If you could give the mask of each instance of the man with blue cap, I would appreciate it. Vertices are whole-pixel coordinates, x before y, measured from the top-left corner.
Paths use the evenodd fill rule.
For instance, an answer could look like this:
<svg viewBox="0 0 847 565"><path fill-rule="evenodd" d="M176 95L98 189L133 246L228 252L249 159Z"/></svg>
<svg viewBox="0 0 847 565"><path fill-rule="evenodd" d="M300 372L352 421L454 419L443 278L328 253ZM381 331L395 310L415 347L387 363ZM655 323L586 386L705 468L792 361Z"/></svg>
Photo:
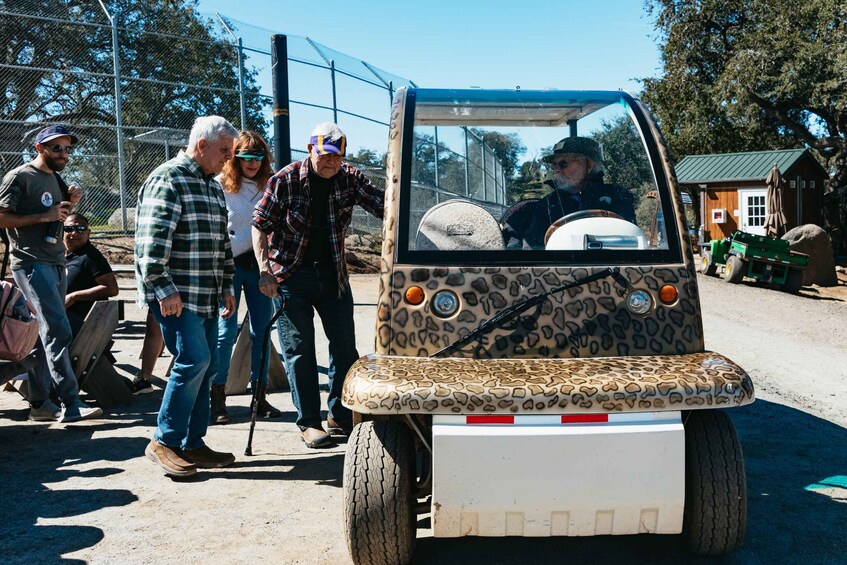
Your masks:
<svg viewBox="0 0 847 565"><path fill-rule="evenodd" d="M36 312L39 325L39 335L45 351L50 375L40 375L30 382L30 419L38 421L59 420L69 422L102 416L102 409L90 407L80 400L78 383L69 355L73 335L65 308L65 296L67 287L65 245L62 237L64 220L82 197L82 189L76 185L68 186L58 173L65 169L77 138L63 125L51 125L39 131L35 139L36 156L32 161L8 172L0 185L0 228L7 229L11 245L11 267L14 280ZM63 406L61 411L49 398L49 377Z"/></svg>
<svg viewBox="0 0 847 565"><path fill-rule="evenodd" d="M353 304L345 258L345 238L351 222L354 205L359 205L376 217L382 219L384 203L384 190L373 185L358 169L343 161L347 143L346 137L335 123L322 123L313 130L308 145L308 157L285 167L269 180L253 215L253 233L254 249L261 273L260 288L264 294L274 297L280 292L285 300L285 309L278 323L282 352L291 387L293 401L298 412L297 424L307 447L321 447L333 445L332 438L322 427L314 334L314 310L318 313L329 342L330 363L327 425L331 432L347 434L352 430L352 413L340 403L341 390L346 373L357 358L353 317Z"/></svg>

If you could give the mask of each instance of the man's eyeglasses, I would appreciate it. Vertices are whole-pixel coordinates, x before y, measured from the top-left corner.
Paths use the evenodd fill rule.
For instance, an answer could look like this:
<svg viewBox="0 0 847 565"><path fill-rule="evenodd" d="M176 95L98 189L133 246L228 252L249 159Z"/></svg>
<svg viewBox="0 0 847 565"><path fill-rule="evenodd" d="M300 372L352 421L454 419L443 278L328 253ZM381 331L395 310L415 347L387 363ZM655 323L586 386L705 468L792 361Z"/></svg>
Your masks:
<svg viewBox="0 0 847 565"><path fill-rule="evenodd" d="M73 225L69 226L64 226L64 232L67 233L77 232L78 233L83 233L89 229L89 227L84 225Z"/></svg>
<svg viewBox="0 0 847 565"><path fill-rule="evenodd" d="M70 154L73 152L74 147L71 145L64 146L59 144L55 144L57 145L47 146L47 147L51 152L55 153L59 153L64 152Z"/></svg>
<svg viewBox="0 0 847 565"><path fill-rule="evenodd" d="M256 153L248 153L236 155L236 159L237 158L245 162L250 162L254 160L261 162L265 157L264 153L254 152Z"/></svg>

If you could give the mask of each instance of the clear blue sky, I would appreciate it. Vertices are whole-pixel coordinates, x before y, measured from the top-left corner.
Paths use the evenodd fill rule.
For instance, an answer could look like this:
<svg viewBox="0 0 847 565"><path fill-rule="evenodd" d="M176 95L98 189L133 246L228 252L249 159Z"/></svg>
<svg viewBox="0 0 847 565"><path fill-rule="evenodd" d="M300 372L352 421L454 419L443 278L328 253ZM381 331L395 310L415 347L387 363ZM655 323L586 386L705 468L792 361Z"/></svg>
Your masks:
<svg viewBox="0 0 847 565"><path fill-rule="evenodd" d="M199 0L199 11L206 13L219 12L226 16L280 33L305 36L336 50L364 60L386 71L414 81L421 87L456 87L511 88L518 85L526 89L625 89L637 92L640 88L634 79L658 74L659 59L651 21L640 0L599 0L594 2L538 0L425 0L421 2L374 0L354 2L323 2L254 0Z"/></svg>

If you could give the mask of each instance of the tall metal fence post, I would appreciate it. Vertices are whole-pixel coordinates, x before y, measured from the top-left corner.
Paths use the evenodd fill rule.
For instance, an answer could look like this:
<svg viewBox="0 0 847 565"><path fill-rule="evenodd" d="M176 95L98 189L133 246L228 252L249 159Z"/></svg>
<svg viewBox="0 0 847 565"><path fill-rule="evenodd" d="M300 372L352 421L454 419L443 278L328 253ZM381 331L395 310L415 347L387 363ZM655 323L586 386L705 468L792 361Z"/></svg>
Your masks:
<svg viewBox="0 0 847 565"><path fill-rule="evenodd" d="M333 122L337 124L338 123L337 106L336 83L336 74L334 58L329 61L331 76L332 100L333 118Z"/></svg>
<svg viewBox="0 0 847 565"><path fill-rule="evenodd" d="M273 118L274 143L273 143L275 167L279 170L291 162L289 98L288 82L289 84L288 63L287 36L282 34L272 34Z"/></svg>
<svg viewBox="0 0 847 565"><path fill-rule="evenodd" d="M244 88L243 49L243 41L241 37L238 37L238 62L239 84L240 106L241 130L247 130L246 119L246 108Z"/></svg>
<svg viewBox="0 0 847 565"><path fill-rule="evenodd" d="M483 195L483 200L488 200L487 196L487 189L486 156L486 148L483 140L480 139L481 154L482 164L482 177L483 185L482 183Z"/></svg>
<svg viewBox="0 0 847 565"><path fill-rule="evenodd" d="M439 151L438 132L437 127L434 127L434 172L435 176L434 183L436 191L436 203L439 203L441 194L439 183Z"/></svg>
<svg viewBox="0 0 847 565"><path fill-rule="evenodd" d="M120 63L119 43L117 19L116 15L111 17L113 58L113 66L115 78L115 102L117 137L117 148L118 160L119 180L120 202L122 214L122 230L125 235L127 232L127 216L125 160L123 132L122 101L121 86L120 82L121 78Z"/></svg>
<svg viewBox="0 0 847 565"><path fill-rule="evenodd" d="M464 161L465 177L465 196L470 198L470 169L469 165L470 159L469 150L468 131L466 127L463 127L465 147L465 157Z"/></svg>

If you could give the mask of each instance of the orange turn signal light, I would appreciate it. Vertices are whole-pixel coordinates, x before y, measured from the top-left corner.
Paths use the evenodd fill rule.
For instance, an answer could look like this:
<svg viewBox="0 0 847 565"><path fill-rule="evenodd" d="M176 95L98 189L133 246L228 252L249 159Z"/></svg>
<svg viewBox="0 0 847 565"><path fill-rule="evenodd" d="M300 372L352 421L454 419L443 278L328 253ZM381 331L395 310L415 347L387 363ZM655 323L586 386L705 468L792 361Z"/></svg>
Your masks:
<svg viewBox="0 0 847 565"><path fill-rule="evenodd" d="M422 303L424 299L424 293L423 289L418 286L412 286L406 290L405 294L405 298L408 303L412 305L418 305Z"/></svg>
<svg viewBox="0 0 847 565"><path fill-rule="evenodd" d="M678 292L676 288L672 285L665 285L661 287L659 294L660 301L665 304L671 304L675 302L678 298Z"/></svg>

